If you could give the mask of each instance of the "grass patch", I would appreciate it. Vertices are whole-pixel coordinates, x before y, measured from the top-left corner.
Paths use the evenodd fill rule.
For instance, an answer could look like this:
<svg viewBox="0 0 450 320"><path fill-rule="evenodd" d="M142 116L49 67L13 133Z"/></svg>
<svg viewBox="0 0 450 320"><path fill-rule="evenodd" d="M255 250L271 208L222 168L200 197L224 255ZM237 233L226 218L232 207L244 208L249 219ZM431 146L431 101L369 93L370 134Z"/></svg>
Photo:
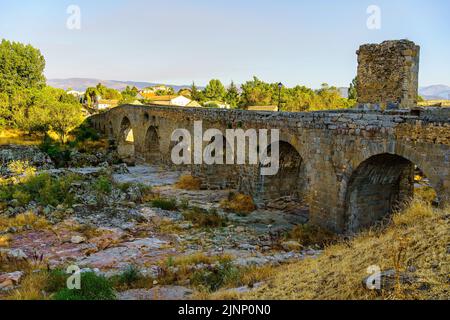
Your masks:
<svg viewBox="0 0 450 320"><path fill-rule="evenodd" d="M51 297L55 300L79 300L77 301L86 300L115 300L116 296L112 285L110 281L104 277L97 275L93 272L88 272L84 273L81 273L81 289L77 289L71 290L67 288L62 289L58 291Z"/></svg>
<svg viewBox="0 0 450 320"><path fill-rule="evenodd" d="M298 241L301 245L305 246L318 245L319 247L323 247L332 243L336 242L338 238L335 234L325 229L315 226L308 224L302 224L294 227L287 235L287 239L294 240Z"/></svg>
<svg viewBox="0 0 450 320"><path fill-rule="evenodd" d="M162 198L156 198L151 201L151 205L154 207L169 211L175 211L177 208L177 203L175 198L168 198L170 199Z"/></svg>
<svg viewBox="0 0 450 320"><path fill-rule="evenodd" d="M225 200L221 201L221 208L229 212L232 212L244 215L248 214L254 211L256 207L251 196L246 195L238 193L231 192Z"/></svg>
<svg viewBox="0 0 450 320"><path fill-rule="evenodd" d="M223 227L227 225L227 219L219 214L216 209L205 210L198 207L193 207L183 211L183 217L187 220L192 222L199 227L210 227L212 228Z"/></svg>
<svg viewBox="0 0 450 320"><path fill-rule="evenodd" d="M20 229L26 226L36 230L46 229L49 228L50 224L46 219L35 214L31 212L19 214L14 217L10 217L0 216L0 231L4 232L8 229L12 227Z"/></svg>
<svg viewBox="0 0 450 320"><path fill-rule="evenodd" d="M19 288L14 290L10 295L5 298L8 300L47 300L50 298L46 295L44 290L47 284L49 277L47 271L39 271L37 272L31 272L24 276Z"/></svg>
<svg viewBox="0 0 450 320"><path fill-rule="evenodd" d="M437 194L435 190L431 187L427 186L423 186L419 188L416 188L414 191L414 195L415 197L424 201L428 203L433 203L437 198Z"/></svg>
<svg viewBox="0 0 450 320"><path fill-rule="evenodd" d="M201 179L191 176L182 176L176 184L176 188L180 189L189 190L200 190L201 186Z"/></svg>
<svg viewBox="0 0 450 320"><path fill-rule="evenodd" d="M63 203L71 205L73 201L73 194L70 193L71 184L76 181L80 180L79 176L75 174L69 174L65 176L56 178L47 173L43 173L38 175L29 177L21 183L17 184L11 184L0 186L0 202L4 202L14 200L21 206L29 205L29 202L34 201L43 206L49 205L56 206Z"/></svg>

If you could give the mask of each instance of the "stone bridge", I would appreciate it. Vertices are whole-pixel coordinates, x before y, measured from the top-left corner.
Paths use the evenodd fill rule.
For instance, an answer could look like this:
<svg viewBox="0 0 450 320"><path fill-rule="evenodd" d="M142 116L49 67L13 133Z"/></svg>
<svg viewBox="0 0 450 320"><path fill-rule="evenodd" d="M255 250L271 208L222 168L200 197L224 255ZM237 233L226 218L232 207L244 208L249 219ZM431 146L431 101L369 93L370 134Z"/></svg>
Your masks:
<svg viewBox="0 0 450 320"><path fill-rule="evenodd" d="M450 202L450 109L404 109L388 111L347 110L301 113L280 113L214 109L124 105L90 118L91 125L114 141L120 155L126 161L171 165L171 149L176 143L171 141L172 131L183 128L192 132L194 121L202 120L204 130L214 128L223 131L234 128L251 129L280 129L280 170L276 176L260 176L261 165L193 165L189 167L193 175L202 178L203 188L214 189L233 188L251 195L260 207L278 199L288 198L309 205L309 221L339 233L353 233L381 219L412 197L414 188L414 171L420 169L436 192L441 206Z"/></svg>

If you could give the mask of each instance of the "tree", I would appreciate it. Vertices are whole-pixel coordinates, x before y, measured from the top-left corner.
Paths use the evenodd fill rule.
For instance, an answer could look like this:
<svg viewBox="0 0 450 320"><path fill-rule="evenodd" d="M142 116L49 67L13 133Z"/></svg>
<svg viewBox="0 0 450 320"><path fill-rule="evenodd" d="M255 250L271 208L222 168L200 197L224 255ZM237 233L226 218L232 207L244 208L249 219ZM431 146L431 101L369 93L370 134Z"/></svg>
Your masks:
<svg viewBox="0 0 450 320"><path fill-rule="evenodd" d="M20 43L7 41L3 39L0 44L0 92L6 92L10 97L19 89L44 88L46 80L43 73L45 68L45 60L40 51L30 45L25 45Z"/></svg>
<svg viewBox="0 0 450 320"><path fill-rule="evenodd" d="M216 101L223 101L224 98L226 93L225 87L223 85L220 81L221 80L214 79L212 80L210 80L210 81L206 87L205 90L204 94L206 99Z"/></svg>
<svg viewBox="0 0 450 320"><path fill-rule="evenodd" d="M243 107L260 105L267 106L272 104L273 88L269 84L264 82L260 80L255 76L252 81L248 81L241 86L242 93L241 98L241 104Z"/></svg>
<svg viewBox="0 0 450 320"><path fill-rule="evenodd" d="M200 92L195 84L195 82L193 82L191 88L191 99L197 101L201 101L202 99L202 97L201 92Z"/></svg>
<svg viewBox="0 0 450 320"><path fill-rule="evenodd" d="M59 136L61 143L65 143L69 132L73 130L83 122L83 117L81 107L81 105L65 103L58 102L58 103L51 104L48 108L51 115L51 121L50 125L51 129Z"/></svg>
<svg viewBox="0 0 450 320"><path fill-rule="evenodd" d="M358 79L359 78L355 77L350 84L350 86L348 92L348 98L353 100L357 100L357 83Z"/></svg>
<svg viewBox="0 0 450 320"><path fill-rule="evenodd" d="M233 80L227 90L225 97L225 102L229 104L232 108L236 108L239 104L239 93L238 89L234 83Z"/></svg>
<svg viewBox="0 0 450 320"><path fill-rule="evenodd" d="M101 95L96 87L88 87L86 90L85 94L85 98L87 106L93 108L94 104L95 104L99 101L97 101L97 97Z"/></svg>

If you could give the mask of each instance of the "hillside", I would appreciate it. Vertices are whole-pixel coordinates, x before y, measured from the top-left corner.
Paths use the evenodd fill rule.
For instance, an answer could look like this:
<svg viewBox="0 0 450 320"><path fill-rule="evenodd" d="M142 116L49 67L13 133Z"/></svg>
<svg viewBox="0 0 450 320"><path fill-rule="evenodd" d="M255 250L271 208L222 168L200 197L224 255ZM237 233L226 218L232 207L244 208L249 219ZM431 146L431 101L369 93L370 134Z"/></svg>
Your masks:
<svg viewBox="0 0 450 320"><path fill-rule="evenodd" d="M229 292L216 293L216 297L256 299L374 299L447 299L449 294L448 277L450 273L450 263L448 249L448 237L450 208L438 210L422 202L417 200L409 208L394 216L389 227L383 231L369 231L362 234L350 241L342 241L325 249L322 255L317 258L311 258L288 265L279 267L271 273L271 278L261 287L241 296L235 296ZM367 267L377 265L383 270L399 270L401 275L400 285L398 287L394 276L390 281L393 288L379 292L366 289L362 283L364 278L368 276Z"/></svg>
<svg viewBox="0 0 450 320"><path fill-rule="evenodd" d="M112 88L118 90L124 90L128 86L132 87L135 86L139 89L152 86L159 85L160 83L141 82L131 81L104 80L99 79L87 78L70 78L66 79L48 79L46 83L50 86L66 90L69 88L79 91L85 91L89 87L95 87L99 83L101 83L107 87ZM170 87L177 91L184 88L189 88L191 85L175 85L165 84Z"/></svg>
<svg viewBox="0 0 450 320"><path fill-rule="evenodd" d="M442 85L430 85L432 86L422 87L419 90L419 94L426 100L436 100L449 99L450 95L450 86Z"/></svg>

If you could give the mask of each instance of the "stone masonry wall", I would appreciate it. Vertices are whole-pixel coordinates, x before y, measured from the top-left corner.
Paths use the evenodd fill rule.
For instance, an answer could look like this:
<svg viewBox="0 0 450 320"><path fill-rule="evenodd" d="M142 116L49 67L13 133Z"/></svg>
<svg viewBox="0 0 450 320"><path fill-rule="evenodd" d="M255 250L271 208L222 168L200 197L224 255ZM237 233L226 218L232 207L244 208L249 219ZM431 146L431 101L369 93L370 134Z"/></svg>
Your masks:
<svg viewBox="0 0 450 320"><path fill-rule="evenodd" d="M384 108L396 107L405 108L416 106L418 97L418 79L420 48L412 42L407 40L400 40L398 41L386 41L380 44L370 44L362 45L357 52L358 58L358 81L357 85L358 99L358 104L377 104Z"/></svg>

